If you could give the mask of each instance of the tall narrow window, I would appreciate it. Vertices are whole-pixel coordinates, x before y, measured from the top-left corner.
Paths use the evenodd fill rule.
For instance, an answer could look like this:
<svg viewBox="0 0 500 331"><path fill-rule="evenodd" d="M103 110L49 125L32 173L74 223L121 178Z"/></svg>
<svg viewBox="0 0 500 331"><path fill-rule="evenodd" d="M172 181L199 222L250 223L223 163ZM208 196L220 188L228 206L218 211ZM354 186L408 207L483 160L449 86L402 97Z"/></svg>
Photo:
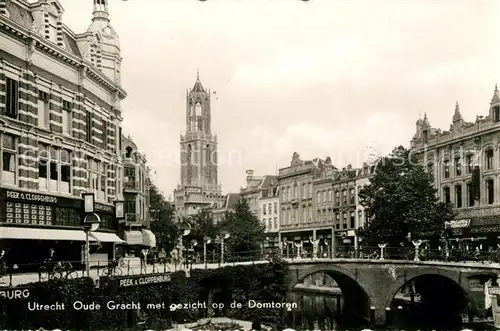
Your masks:
<svg viewBox="0 0 500 331"><path fill-rule="evenodd" d="M122 129L120 126L118 129L118 149L120 152L121 154L122 148Z"/></svg>
<svg viewBox="0 0 500 331"><path fill-rule="evenodd" d="M17 119L18 115L19 103L19 82L15 80L10 78L6 78L6 93L5 97L6 109L5 115L12 118Z"/></svg>
<svg viewBox="0 0 500 331"><path fill-rule="evenodd" d="M450 203L451 202L450 189L449 187L444 187L443 190L443 202L448 203Z"/></svg>
<svg viewBox="0 0 500 331"><path fill-rule="evenodd" d="M462 187L461 185L457 185L456 187L455 185L455 204L456 208L461 208L462 206Z"/></svg>
<svg viewBox="0 0 500 331"><path fill-rule="evenodd" d="M494 120L495 122L499 122L500 120L500 106L496 106L494 107L493 108Z"/></svg>
<svg viewBox="0 0 500 331"><path fill-rule="evenodd" d="M207 165L211 165L212 164L211 149L209 144L207 144L206 147L206 163Z"/></svg>
<svg viewBox="0 0 500 331"><path fill-rule="evenodd" d="M92 113L89 111L87 111L86 114L86 141L90 143L92 143L92 136L93 118Z"/></svg>
<svg viewBox="0 0 500 331"><path fill-rule="evenodd" d="M61 185L61 192L64 193L71 193L71 156L70 151L62 149L60 153L60 173L61 179L60 177Z"/></svg>
<svg viewBox="0 0 500 331"><path fill-rule="evenodd" d="M107 178L107 164L100 162L100 170L99 168L100 173L100 177L99 194L99 200L102 201L106 201L106 196L107 182L106 184Z"/></svg>
<svg viewBox="0 0 500 331"><path fill-rule="evenodd" d="M444 163L443 167L444 177L445 178L447 179L450 178L450 164L449 160L445 160Z"/></svg>
<svg viewBox="0 0 500 331"><path fill-rule="evenodd" d="M347 190L343 190L343 204L344 206L347 205Z"/></svg>
<svg viewBox="0 0 500 331"><path fill-rule="evenodd" d="M489 170L493 169L493 149L492 151L491 149L486 151L486 169Z"/></svg>
<svg viewBox="0 0 500 331"><path fill-rule="evenodd" d="M330 190L328 190L328 200L331 204L333 197L333 192L330 188Z"/></svg>
<svg viewBox="0 0 500 331"><path fill-rule="evenodd" d="M63 130L63 134L69 136L73 135L72 134L72 106L70 102L69 101L63 100L62 118Z"/></svg>
<svg viewBox="0 0 500 331"><path fill-rule="evenodd" d="M350 204L355 204L355 191L354 189L350 189L350 194L349 192L350 198Z"/></svg>
<svg viewBox="0 0 500 331"><path fill-rule="evenodd" d="M317 192L316 199L318 204L321 204L321 193L319 192Z"/></svg>
<svg viewBox="0 0 500 331"><path fill-rule="evenodd" d="M466 206L470 207L474 206L474 188L472 183L468 183L467 186L467 199L468 205Z"/></svg>
<svg viewBox="0 0 500 331"><path fill-rule="evenodd" d="M340 213L336 213L336 216L335 227L337 230L340 229Z"/></svg>
<svg viewBox="0 0 500 331"><path fill-rule="evenodd" d="M353 229L355 228L355 214L356 213L352 212L350 214L350 228Z"/></svg>
<svg viewBox="0 0 500 331"><path fill-rule="evenodd" d="M340 206L340 193L339 191L335 191L335 205L336 207Z"/></svg>
<svg viewBox="0 0 500 331"><path fill-rule="evenodd" d="M427 165L427 171L432 178L434 179L434 164L431 163Z"/></svg>
<svg viewBox="0 0 500 331"><path fill-rule="evenodd" d="M39 147L39 159L38 164L39 180L39 189L42 190L48 190L49 176L49 170L48 172L49 162L50 156L48 152L48 146L40 144Z"/></svg>
<svg viewBox="0 0 500 331"><path fill-rule="evenodd" d="M455 172L456 176L461 176L462 174L462 167L461 158L459 157L457 157L454 159L455 163Z"/></svg>
<svg viewBox="0 0 500 331"><path fill-rule="evenodd" d="M490 180L487 180L486 183L487 194L488 204L493 204L494 202L494 182L491 178Z"/></svg>
<svg viewBox="0 0 500 331"><path fill-rule="evenodd" d="M312 199L313 197L313 190L312 183L309 183L308 186L309 186L308 190L309 198Z"/></svg>
<svg viewBox="0 0 500 331"><path fill-rule="evenodd" d="M58 192L59 190L59 176L60 172L59 170L60 154L60 150L52 147L50 149L49 176L49 190L54 192Z"/></svg>
<svg viewBox="0 0 500 331"><path fill-rule="evenodd" d="M102 148L105 150L109 149L108 148L108 126L106 121L103 121L102 124Z"/></svg>
<svg viewBox="0 0 500 331"><path fill-rule="evenodd" d="M422 140L423 144L427 144L428 142L428 137L429 133L428 130L424 130L423 132L422 130Z"/></svg>
<svg viewBox="0 0 500 331"><path fill-rule="evenodd" d="M49 128L50 118L50 109L49 102L50 98L48 93L41 91L39 91L38 102L38 126L42 128L47 129Z"/></svg>
<svg viewBox="0 0 500 331"><path fill-rule="evenodd" d="M16 141L16 137L6 134L2 135L2 183L12 185L16 185L17 160Z"/></svg>
<svg viewBox="0 0 500 331"><path fill-rule="evenodd" d="M466 156L467 169L466 173L468 174L471 174L473 169L473 156L474 155L470 154Z"/></svg>

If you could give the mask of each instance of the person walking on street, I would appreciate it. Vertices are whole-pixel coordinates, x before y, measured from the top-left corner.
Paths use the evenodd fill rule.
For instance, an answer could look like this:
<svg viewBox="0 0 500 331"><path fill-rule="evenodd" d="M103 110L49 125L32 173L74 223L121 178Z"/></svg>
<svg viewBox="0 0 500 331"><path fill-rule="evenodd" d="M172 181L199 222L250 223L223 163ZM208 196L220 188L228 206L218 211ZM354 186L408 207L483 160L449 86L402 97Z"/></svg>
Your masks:
<svg viewBox="0 0 500 331"><path fill-rule="evenodd" d="M147 270L146 266L147 262L147 253L148 253L146 249L142 249L140 254L141 266L141 271L142 273L143 269L145 274Z"/></svg>

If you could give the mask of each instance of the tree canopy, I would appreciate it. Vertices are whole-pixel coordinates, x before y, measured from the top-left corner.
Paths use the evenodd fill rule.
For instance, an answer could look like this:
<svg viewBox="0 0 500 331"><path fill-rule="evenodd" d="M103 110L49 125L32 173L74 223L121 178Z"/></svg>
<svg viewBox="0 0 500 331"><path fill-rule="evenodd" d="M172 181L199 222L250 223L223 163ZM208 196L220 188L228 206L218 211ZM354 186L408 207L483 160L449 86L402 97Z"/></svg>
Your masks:
<svg viewBox="0 0 500 331"><path fill-rule="evenodd" d="M226 241L228 250L233 253L241 253L253 251L255 252L260 249L260 244L264 238L265 227L255 215L251 212L248 204L245 199L239 199L233 210L226 213L224 220L220 223L220 228L229 232L230 236Z"/></svg>
<svg viewBox="0 0 500 331"><path fill-rule="evenodd" d="M381 243L385 243L389 246L399 246L401 242L407 242L407 237L410 232L413 239L439 237L443 231L445 221L453 219L453 213L450 205L440 202L433 184L432 175L426 172L409 150L399 145L388 156L380 158L377 162L375 174L370 180L370 184L359 192L360 203L365 207L366 221L363 227L358 231L363 240L363 245L374 247Z"/></svg>
<svg viewBox="0 0 500 331"><path fill-rule="evenodd" d="M199 213L193 215L186 220L191 226L191 231L187 238L189 240L196 240L198 243L198 245L202 245L204 237L208 236L214 239L217 233L217 226L214 225L211 212L203 208Z"/></svg>
<svg viewBox="0 0 500 331"><path fill-rule="evenodd" d="M150 209L151 231L155 234L158 248L163 248L168 253L174 248L177 242L178 234L177 226L174 220L174 211L172 207L159 190L153 183L150 183L149 188Z"/></svg>

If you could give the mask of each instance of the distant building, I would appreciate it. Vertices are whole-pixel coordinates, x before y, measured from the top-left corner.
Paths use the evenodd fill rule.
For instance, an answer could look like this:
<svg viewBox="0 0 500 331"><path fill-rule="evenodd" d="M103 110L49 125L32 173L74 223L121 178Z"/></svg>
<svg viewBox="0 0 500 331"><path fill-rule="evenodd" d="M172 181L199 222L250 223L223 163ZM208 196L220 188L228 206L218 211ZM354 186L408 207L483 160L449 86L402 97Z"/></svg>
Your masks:
<svg viewBox="0 0 500 331"><path fill-rule="evenodd" d="M211 131L211 92L203 87L198 74L196 81L192 89L186 92L186 132L180 135L181 153L180 157L181 165L180 183L174 191L175 207L177 218L196 214L201 210L224 200L218 178L218 144L216 134Z"/></svg>
<svg viewBox="0 0 500 331"><path fill-rule="evenodd" d="M246 173L247 174L246 181L246 186L240 189L240 196L247 201L251 212L261 220L261 206L259 202L263 196L267 196L269 188L274 187L277 183L277 176L266 175L264 176L255 176L253 170L247 170Z"/></svg>
<svg viewBox="0 0 500 331"><path fill-rule="evenodd" d="M265 239L263 245L264 248L279 247L279 217L280 213L279 196L279 186L277 181L275 182L270 182L269 187L263 190L259 202L259 210L260 212L259 219L265 227Z"/></svg>
<svg viewBox="0 0 500 331"><path fill-rule="evenodd" d="M148 169L146 163L147 161L144 155L140 153L136 145L130 137L122 136L122 157L124 166L123 171L123 189L124 211L125 218L122 222L120 231L126 245L137 250L142 246L151 247L156 247L156 240L154 234L149 230L150 226L149 209L149 190Z"/></svg>
<svg viewBox="0 0 500 331"><path fill-rule="evenodd" d="M416 123L416 131L411 143L412 150L426 170L433 175L435 186L442 202L452 203L457 214L455 220L446 225L452 231L454 236L467 239L474 238L475 244L479 245L484 249L491 247L496 249L500 232L500 129L500 93L496 85L489 106L489 113L485 116L476 116L475 122L467 122L463 118L457 101L449 130L445 131L432 127L426 115Z"/></svg>
<svg viewBox="0 0 500 331"><path fill-rule="evenodd" d="M221 223L224 219L226 212L232 211L238 201L241 197L239 193L228 193L222 200L218 202L213 204L209 207L212 214L213 224L217 224Z"/></svg>
<svg viewBox="0 0 500 331"><path fill-rule="evenodd" d="M280 223L279 242L286 242L288 246L287 251L294 250L293 242L302 242L304 248L311 249L312 245L308 239L324 238L322 239L331 238L332 234L332 227L326 225L318 229L318 225L315 220L314 183L314 179L318 177L325 168L333 169L333 167L329 162L318 158L306 161L301 160L298 153L294 153L291 161L290 166L280 169L278 177L280 204L281 208L280 213Z"/></svg>

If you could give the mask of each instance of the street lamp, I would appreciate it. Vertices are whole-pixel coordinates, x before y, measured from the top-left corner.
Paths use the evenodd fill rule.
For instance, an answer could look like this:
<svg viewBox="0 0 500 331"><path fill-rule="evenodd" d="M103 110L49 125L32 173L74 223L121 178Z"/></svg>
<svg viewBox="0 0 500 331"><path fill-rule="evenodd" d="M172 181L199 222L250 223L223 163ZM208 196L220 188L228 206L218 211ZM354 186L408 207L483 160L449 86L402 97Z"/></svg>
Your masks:
<svg viewBox="0 0 500 331"><path fill-rule="evenodd" d="M313 246L312 258L317 257L318 249L318 245L320 241L320 239L314 239L313 235L312 237L311 235L309 238L309 241Z"/></svg>
<svg viewBox="0 0 500 331"><path fill-rule="evenodd" d="M384 260L384 250L387 244L385 243L381 244L378 244L378 248L379 247L381 251L380 260Z"/></svg>
<svg viewBox="0 0 500 331"><path fill-rule="evenodd" d="M124 202L119 200L115 201L114 200L115 212L115 217L119 223L125 218L124 207ZM115 245L117 244L113 244L113 258L116 259L116 252Z"/></svg>
<svg viewBox="0 0 500 331"><path fill-rule="evenodd" d="M412 242L415 248L415 252L414 261L420 261L419 256L419 248L422 243L423 243L422 240L418 239L420 240L413 240Z"/></svg>
<svg viewBox="0 0 500 331"><path fill-rule="evenodd" d="M84 213L83 228L85 232L86 237L85 246L85 264L87 277L90 277L90 252L89 233L95 231L99 228L101 221L100 217L94 212L94 206L95 198L94 193L83 193L82 196L83 197Z"/></svg>
<svg viewBox="0 0 500 331"><path fill-rule="evenodd" d="M198 244L198 241L196 239L192 239L190 243L191 244L190 249L192 251L192 255L190 256L188 250L188 259L191 258L190 268L192 268L193 262L193 261L195 257L194 246L195 248Z"/></svg>
<svg viewBox="0 0 500 331"><path fill-rule="evenodd" d="M327 256L330 255L329 241L328 239L324 239L324 244L327 248ZM324 253L323 256L324 258Z"/></svg>
<svg viewBox="0 0 500 331"><path fill-rule="evenodd" d="M300 255L301 251L302 243L300 240L299 242L295 242L295 246L297 249L297 259L300 259Z"/></svg>
<svg viewBox="0 0 500 331"><path fill-rule="evenodd" d="M185 222L180 222L179 227L179 235L180 233L178 245L179 253L179 261L182 267L183 255L183 248L184 250L183 241L183 237L184 237L190 234L191 230L191 226L189 223Z"/></svg>
<svg viewBox="0 0 500 331"><path fill-rule="evenodd" d="M212 240L209 236L205 236L203 242L203 253L204 259L205 269L207 269L207 245L211 243L212 241Z"/></svg>
<svg viewBox="0 0 500 331"><path fill-rule="evenodd" d="M228 231L224 230L222 230L221 232L220 230L218 237L220 240L221 245L220 264L223 264L224 262L224 251L225 247L224 246L224 241L226 240L230 237L230 233Z"/></svg>

